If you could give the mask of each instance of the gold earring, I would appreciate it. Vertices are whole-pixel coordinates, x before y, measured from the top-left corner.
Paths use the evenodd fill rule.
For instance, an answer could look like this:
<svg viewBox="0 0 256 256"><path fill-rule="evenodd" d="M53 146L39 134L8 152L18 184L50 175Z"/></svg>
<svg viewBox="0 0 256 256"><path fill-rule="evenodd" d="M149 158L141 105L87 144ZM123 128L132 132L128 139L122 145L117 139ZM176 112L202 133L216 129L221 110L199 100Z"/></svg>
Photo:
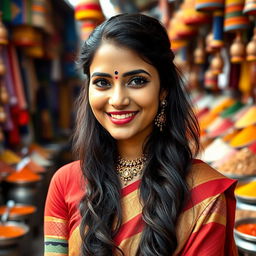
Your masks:
<svg viewBox="0 0 256 256"><path fill-rule="evenodd" d="M160 114L159 112L155 119L155 124L160 130L161 133L163 130L164 125L165 127L166 122L166 118L165 109L167 105L167 101L166 100L162 100L160 104Z"/></svg>

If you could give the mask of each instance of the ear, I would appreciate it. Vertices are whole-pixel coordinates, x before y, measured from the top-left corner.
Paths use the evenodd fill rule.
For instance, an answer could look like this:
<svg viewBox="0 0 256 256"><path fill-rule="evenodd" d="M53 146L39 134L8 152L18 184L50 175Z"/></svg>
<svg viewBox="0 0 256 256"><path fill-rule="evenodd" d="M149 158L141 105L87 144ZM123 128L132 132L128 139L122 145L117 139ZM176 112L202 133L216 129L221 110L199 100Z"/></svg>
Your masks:
<svg viewBox="0 0 256 256"><path fill-rule="evenodd" d="M167 90L163 89L160 91L160 93L159 97L160 101L161 101L165 99L168 93Z"/></svg>

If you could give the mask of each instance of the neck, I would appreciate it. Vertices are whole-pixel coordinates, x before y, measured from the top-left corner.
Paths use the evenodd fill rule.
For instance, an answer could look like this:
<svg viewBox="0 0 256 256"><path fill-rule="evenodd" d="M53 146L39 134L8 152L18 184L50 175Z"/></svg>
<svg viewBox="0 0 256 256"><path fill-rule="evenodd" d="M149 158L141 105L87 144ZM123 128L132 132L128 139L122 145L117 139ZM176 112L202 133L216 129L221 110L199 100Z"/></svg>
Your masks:
<svg viewBox="0 0 256 256"><path fill-rule="evenodd" d="M127 141L118 141L117 144L118 151L120 156L123 158L132 160L140 157L143 155L142 144L143 143L135 143Z"/></svg>

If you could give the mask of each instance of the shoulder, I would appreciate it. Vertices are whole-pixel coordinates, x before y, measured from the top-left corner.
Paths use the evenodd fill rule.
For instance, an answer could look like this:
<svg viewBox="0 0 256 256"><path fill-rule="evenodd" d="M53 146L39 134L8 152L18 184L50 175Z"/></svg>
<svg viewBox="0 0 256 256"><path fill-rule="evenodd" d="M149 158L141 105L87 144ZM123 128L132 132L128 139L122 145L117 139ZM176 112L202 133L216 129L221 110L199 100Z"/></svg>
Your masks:
<svg viewBox="0 0 256 256"><path fill-rule="evenodd" d="M216 170L206 163L198 159L195 159L187 177L187 182L189 186L190 190L198 186L209 182L209 184L222 183L226 183L230 185L230 186L235 183L236 183L236 180L235 180L228 178Z"/></svg>
<svg viewBox="0 0 256 256"><path fill-rule="evenodd" d="M82 171L80 165L80 161L75 161L73 162L72 162L63 166L56 171L52 178L51 183L55 183L54 184L63 188L67 188L72 187L78 185L84 180L83 177Z"/></svg>
<svg viewBox="0 0 256 256"><path fill-rule="evenodd" d="M81 199L84 194L84 181L82 173L80 166L80 161L75 161L63 166L55 172L53 176L48 190L46 203L45 208L45 216L50 216L67 220L71 218L72 219L76 217L78 212L78 205Z"/></svg>
<svg viewBox="0 0 256 256"><path fill-rule="evenodd" d="M69 178L72 177L72 178L77 177L82 175L82 173L80 165L80 161L76 161L69 163L63 166L57 170L53 176L53 180L54 179L64 180Z"/></svg>
<svg viewBox="0 0 256 256"><path fill-rule="evenodd" d="M226 177L201 160L195 160L189 172L187 179L187 183L189 188L192 201L189 202L186 208L193 207L189 204L193 201L193 205L197 204L204 201L204 200L216 197L223 193L228 194L226 195L230 197L234 197L233 196L234 189L237 181Z"/></svg>

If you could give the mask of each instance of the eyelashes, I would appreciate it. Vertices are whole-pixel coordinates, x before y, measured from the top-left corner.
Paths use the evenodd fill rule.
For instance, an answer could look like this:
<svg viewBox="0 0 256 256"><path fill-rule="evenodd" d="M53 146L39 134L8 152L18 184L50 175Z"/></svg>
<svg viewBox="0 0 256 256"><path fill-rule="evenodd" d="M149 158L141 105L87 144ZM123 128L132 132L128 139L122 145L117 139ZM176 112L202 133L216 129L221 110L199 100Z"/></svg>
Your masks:
<svg viewBox="0 0 256 256"><path fill-rule="evenodd" d="M133 87L139 87L139 88L148 83L149 81L148 79L142 76L137 76L135 77L134 77L128 81L127 85Z"/></svg>
<svg viewBox="0 0 256 256"><path fill-rule="evenodd" d="M94 85L100 88L107 88L111 87L111 85L107 79L103 78L97 78L99 79L95 79L92 83Z"/></svg>
<svg viewBox="0 0 256 256"><path fill-rule="evenodd" d="M147 84L149 81L148 79L143 76L135 76L128 80L129 81L125 83L125 86L135 88L140 88ZM108 88L110 88L112 85L111 81L105 78L98 78L94 80L93 79L92 84L99 88L103 89Z"/></svg>

